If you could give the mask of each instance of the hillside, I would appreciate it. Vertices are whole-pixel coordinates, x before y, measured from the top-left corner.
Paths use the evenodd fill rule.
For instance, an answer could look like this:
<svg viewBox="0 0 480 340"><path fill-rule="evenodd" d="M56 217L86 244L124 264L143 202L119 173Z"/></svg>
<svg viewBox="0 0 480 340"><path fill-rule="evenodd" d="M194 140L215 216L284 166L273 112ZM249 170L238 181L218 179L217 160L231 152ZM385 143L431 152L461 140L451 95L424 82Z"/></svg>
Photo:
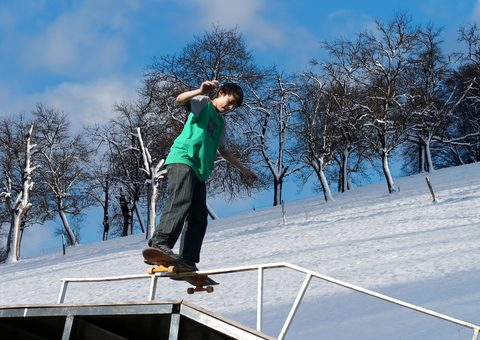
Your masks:
<svg viewBox="0 0 480 340"><path fill-rule="evenodd" d="M328 204L318 199L286 203L287 224L283 225L280 208L270 208L210 222L199 266L201 270L206 270L262 263L287 262L464 320L479 324L480 240L480 163L434 172L430 177L438 199L434 204L422 175L396 179L401 192L390 195L386 193L386 185L382 183L367 186L336 197L336 201ZM315 279L309 288L287 338L296 339L472 339L470 330L385 303ZM0 305L35 304L56 303L62 277L95 277L145 273L145 268L140 251L145 245L143 234L130 237L69 248L66 256L56 253L24 260L14 265L0 265ZM160 279L157 300L186 300L254 328L256 317L256 272L247 272L213 277L221 283L213 294L186 295L187 284ZM265 288L264 333L277 336L305 277L299 273L274 269L265 273ZM66 303L138 301L147 299L149 281L71 284L66 297Z"/></svg>

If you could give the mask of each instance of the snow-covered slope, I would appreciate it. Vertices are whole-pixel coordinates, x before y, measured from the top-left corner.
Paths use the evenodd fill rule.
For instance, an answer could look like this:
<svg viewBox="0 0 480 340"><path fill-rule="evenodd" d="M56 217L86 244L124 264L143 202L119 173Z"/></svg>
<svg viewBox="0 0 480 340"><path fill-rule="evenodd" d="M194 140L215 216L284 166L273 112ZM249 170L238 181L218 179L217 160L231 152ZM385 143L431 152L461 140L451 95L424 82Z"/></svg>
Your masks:
<svg viewBox="0 0 480 340"><path fill-rule="evenodd" d="M473 323L480 324L480 263L480 164L441 170L429 175L438 200L433 203L423 175L396 179L401 191L388 195L384 183L367 186L336 197L336 201L326 204L319 198L285 204L287 225L283 224L280 207L262 210L210 222L199 267L204 270L273 262L287 262ZM286 338L295 339L458 339L472 339L472 330L407 310L314 278ZM97 277L145 273L146 267L142 260L141 250L145 245L143 234L130 237L69 248L66 256L51 254L24 260L14 265L0 265L0 305L55 303L60 287L60 279L68 277ZM244 272L213 277L221 283L213 294L186 295L187 284L166 279L160 279L157 300L175 300L184 299L254 328L256 317L256 272ZM264 332L277 336L304 279L303 274L282 269L274 269L265 271ZM149 282L145 280L102 283L74 283L69 286L65 303L142 301L147 299Z"/></svg>

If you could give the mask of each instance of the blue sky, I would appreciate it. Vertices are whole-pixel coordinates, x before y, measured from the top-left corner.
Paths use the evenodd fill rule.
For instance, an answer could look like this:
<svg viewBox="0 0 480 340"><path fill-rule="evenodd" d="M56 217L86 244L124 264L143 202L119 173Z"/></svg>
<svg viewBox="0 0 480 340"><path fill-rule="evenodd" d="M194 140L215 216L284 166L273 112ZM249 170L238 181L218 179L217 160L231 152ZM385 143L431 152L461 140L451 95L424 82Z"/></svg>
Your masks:
<svg viewBox="0 0 480 340"><path fill-rule="evenodd" d="M197 35L201 35L216 22L227 28L238 27L258 63L266 66L274 65L289 73L305 68L309 60L320 55L319 42L343 36L350 37L361 30L373 27L375 18L384 21L391 19L395 11L407 11L415 24L430 24L443 29L444 48L451 51L457 48L456 33L460 26L478 21L480 17L480 1L469 0L459 1L436 0L414 1L380 1L240 0L86 0L82 1L2 0L0 4L0 116L31 112L38 102L68 113L75 129L85 124L102 123L113 117L112 106L118 102L134 100L144 70L151 62L153 57L178 52ZM234 204L237 211L270 205L272 201L271 193L265 193L251 200L243 200ZM309 190L297 191L295 185L285 187L289 199L315 195ZM225 208L221 201L215 201L220 210Z"/></svg>
<svg viewBox="0 0 480 340"><path fill-rule="evenodd" d="M144 69L151 63L153 57L177 52L196 35L201 35L216 22L228 28L237 26L244 35L247 44L259 63L266 65L274 64L287 71L301 70L310 59L319 55L319 42L343 35L350 36L358 31L372 26L375 18L387 20L398 10L407 10L415 23L432 23L437 27L444 27L445 47L455 45L456 32L460 25L474 22L480 7L477 1L428 0L424 1L363 1L253 0L232 1L218 0L87 0L83 1L1 0L0 8L0 115L32 111L35 104L41 102L69 113L75 125L105 121L112 116L112 107L114 103L134 98Z"/></svg>

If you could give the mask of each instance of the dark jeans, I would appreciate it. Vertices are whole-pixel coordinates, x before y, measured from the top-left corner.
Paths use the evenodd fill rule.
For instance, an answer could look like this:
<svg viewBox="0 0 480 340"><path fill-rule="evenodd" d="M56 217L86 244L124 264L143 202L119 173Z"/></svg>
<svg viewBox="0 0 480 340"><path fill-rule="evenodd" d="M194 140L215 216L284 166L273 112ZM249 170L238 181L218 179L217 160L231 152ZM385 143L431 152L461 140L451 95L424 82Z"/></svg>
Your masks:
<svg viewBox="0 0 480 340"><path fill-rule="evenodd" d="M162 213L160 222L157 226L151 240L151 245L167 243L172 249L183 230L180 247L180 256L184 259L198 263L200 260L200 252L207 226L208 212L206 204L206 187L205 182L201 182L193 171L189 166L182 164L171 164L167 166L168 186L168 198L166 202Z"/></svg>

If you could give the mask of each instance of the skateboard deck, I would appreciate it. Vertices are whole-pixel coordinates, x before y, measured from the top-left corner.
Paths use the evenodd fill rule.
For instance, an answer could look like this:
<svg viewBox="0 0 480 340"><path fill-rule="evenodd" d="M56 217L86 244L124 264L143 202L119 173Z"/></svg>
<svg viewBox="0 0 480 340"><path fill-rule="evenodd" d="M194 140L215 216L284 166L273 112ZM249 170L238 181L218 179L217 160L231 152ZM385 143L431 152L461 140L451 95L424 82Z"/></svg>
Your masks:
<svg viewBox="0 0 480 340"><path fill-rule="evenodd" d="M180 260L167 254L156 248L145 248L142 253L146 263L154 265L156 266L149 268L147 272L152 275L159 273L167 273L169 278L180 281L185 281L194 286L187 289L187 293L190 294L197 292L205 291L211 294L214 290L213 286L219 284L205 274L199 274L191 269L192 268Z"/></svg>

